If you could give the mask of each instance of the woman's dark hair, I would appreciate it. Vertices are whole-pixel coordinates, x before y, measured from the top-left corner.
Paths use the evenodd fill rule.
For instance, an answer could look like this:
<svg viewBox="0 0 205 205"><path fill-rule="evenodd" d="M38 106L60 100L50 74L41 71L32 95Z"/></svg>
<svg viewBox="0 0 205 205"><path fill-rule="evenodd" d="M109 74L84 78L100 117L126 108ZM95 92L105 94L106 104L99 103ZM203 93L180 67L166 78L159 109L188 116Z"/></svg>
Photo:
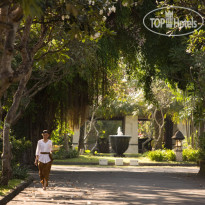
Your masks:
<svg viewBox="0 0 205 205"><path fill-rule="evenodd" d="M50 134L48 130L43 130L42 134L46 133Z"/></svg>

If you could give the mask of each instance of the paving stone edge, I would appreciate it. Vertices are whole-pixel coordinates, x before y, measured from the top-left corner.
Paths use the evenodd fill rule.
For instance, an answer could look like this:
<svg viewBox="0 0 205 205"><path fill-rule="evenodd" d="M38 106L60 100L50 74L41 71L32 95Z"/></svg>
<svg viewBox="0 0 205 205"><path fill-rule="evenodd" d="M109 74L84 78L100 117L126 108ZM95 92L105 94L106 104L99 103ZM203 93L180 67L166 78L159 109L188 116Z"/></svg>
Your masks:
<svg viewBox="0 0 205 205"><path fill-rule="evenodd" d="M20 184L8 194L1 199L0 202L1 205L5 205L6 204L10 201L23 190L27 187L33 182L34 179L31 175L27 180Z"/></svg>

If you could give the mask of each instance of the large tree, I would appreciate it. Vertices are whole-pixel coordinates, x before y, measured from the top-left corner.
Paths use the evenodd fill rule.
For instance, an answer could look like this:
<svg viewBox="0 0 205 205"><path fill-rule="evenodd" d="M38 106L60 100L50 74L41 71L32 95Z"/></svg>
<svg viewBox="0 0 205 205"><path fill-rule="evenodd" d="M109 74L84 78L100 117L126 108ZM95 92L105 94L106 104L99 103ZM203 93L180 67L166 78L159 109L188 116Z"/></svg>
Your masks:
<svg viewBox="0 0 205 205"><path fill-rule="evenodd" d="M58 73L61 65L57 65L64 62L70 57L65 53L68 49L68 44L71 40L76 39L83 41L90 38L93 39L99 38L102 34L108 32L104 24L103 17L99 11L102 9L106 13L108 9L112 6L112 1L106 2L69 1L42 1L34 0L29 2L25 0L19 1L3 1L0 5L1 39L0 84L0 101L5 92L16 82L18 86L12 100L12 104L7 111L3 121L3 145L2 168L2 173L1 184L7 184L11 174L11 169L10 162L11 156L9 138L9 132L12 125L21 112L17 113L23 96L30 98L47 85L53 81L53 76ZM51 78L46 83L38 82L31 87L27 87L28 82L32 75L33 71L45 69L46 58L53 63L54 68L48 70L47 74L50 73ZM37 13L41 15L36 16Z"/></svg>
<svg viewBox="0 0 205 205"><path fill-rule="evenodd" d="M199 31L195 31L192 35L177 37L166 37L154 34L147 30L142 27L142 33L146 40L140 50L139 66L136 70L136 74L141 80L141 84L144 88L147 94L146 95L147 99L152 101L154 96L150 87L154 78L163 79L169 82L173 88L178 88L192 96L194 100L193 119L199 130L201 150L202 153L204 153L204 131L205 123L204 119L205 107L204 88L205 90L204 66L205 68L204 59L204 26ZM148 9L149 10L166 6L181 6L193 9L198 12L204 17L205 15L204 9L205 5L204 1L191 1L185 0L179 1L171 0L169 1L152 1L152 7ZM149 1L144 0L145 14L149 11L145 10L148 8L145 3ZM178 32L183 32L183 30L179 31L177 28L169 32ZM184 19L184 12L179 13ZM204 170L199 173L205 172ZM203 154L202 155L204 159L204 154Z"/></svg>

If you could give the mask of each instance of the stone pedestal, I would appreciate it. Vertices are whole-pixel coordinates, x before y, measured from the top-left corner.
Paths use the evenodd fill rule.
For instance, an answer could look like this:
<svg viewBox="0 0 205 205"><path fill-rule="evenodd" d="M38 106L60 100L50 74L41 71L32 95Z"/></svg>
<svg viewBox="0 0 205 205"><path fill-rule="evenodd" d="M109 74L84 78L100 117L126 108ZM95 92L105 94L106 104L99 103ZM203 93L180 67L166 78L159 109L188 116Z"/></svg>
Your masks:
<svg viewBox="0 0 205 205"><path fill-rule="evenodd" d="M130 166L138 166L138 160L136 159L130 159Z"/></svg>
<svg viewBox="0 0 205 205"><path fill-rule="evenodd" d="M180 162L183 161L182 152L182 150L175 150L176 157L176 161Z"/></svg>
<svg viewBox="0 0 205 205"><path fill-rule="evenodd" d="M108 160L106 159L99 159L99 165L104 165L104 166L108 165Z"/></svg>
<svg viewBox="0 0 205 205"><path fill-rule="evenodd" d="M80 134L80 129L78 128L74 128L73 142L73 148L74 150L77 146L78 147L79 138Z"/></svg>
<svg viewBox="0 0 205 205"><path fill-rule="evenodd" d="M115 165L118 166L123 166L123 159L119 158L120 159L115 159Z"/></svg>
<svg viewBox="0 0 205 205"><path fill-rule="evenodd" d="M129 146L126 152L124 153L130 153L134 154L138 153L138 117L136 116L125 116L125 123L124 130L125 128L124 134L126 135L130 135L131 137L129 144Z"/></svg>

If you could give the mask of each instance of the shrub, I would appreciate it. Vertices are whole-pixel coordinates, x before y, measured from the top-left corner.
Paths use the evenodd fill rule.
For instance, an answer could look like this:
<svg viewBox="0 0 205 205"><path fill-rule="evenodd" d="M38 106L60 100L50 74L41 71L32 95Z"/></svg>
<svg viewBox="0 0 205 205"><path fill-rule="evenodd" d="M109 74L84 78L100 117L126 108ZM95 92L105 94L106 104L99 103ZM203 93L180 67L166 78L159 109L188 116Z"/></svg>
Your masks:
<svg viewBox="0 0 205 205"><path fill-rule="evenodd" d="M155 161L174 161L176 160L176 156L173 150L156 150L154 151L150 151L147 156L152 160ZM199 156L199 151L191 148L186 148L188 149L184 149L182 153L183 159L183 161L189 161L196 162Z"/></svg>
<svg viewBox="0 0 205 205"><path fill-rule="evenodd" d="M173 150L154 150L156 151L152 151L148 152L147 156L153 161L175 161L176 157L176 156Z"/></svg>
<svg viewBox="0 0 205 205"><path fill-rule="evenodd" d="M64 159L71 158L75 158L79 156L79 154L77 150L73 150L71 149L68 151L66 151L63 147L59 149L59 151L54 152L53 155L54 160L57 159Z"/></svg>
<svg viewBox="0 0 205 205"><path fill-rule="evenodd" d="M163 155L161 150L154 150L156 151L151 151L148 153L148 157L153 161L163 161Z"/></svg>
<svg viewBox="0 0 205 205"><path fill-rule="evenodd" d="M14 165L13 168L13 178L16 179L24 179L28 177L28 169L26 167L22 166L21 167L18 163L17 165Z"/></svg>
<svg viewBox="0 0 205 205"><path fill-rule="evenodd" d="M67 158L75 158L79 156L79 152L75 150L71 150L73 149L69 150L67 154Z"/></svg>
<svg viewBox="0 0 205 205"><path fill-rule="evenodd" d="M167 149L169 150L164 150L165 152L163 156L164 160L167 161L175 161L176 159L176 155L174 151L172 150L171 150Z"/></svg>
<svg viewBox="0 0 205 205"><path fill-rule="evenodd" d="M22 160L22 156L31 146L31 141L25 139L27 138L24 137L20 139L16 139L15 136L11 136L12 150L13 157L12 161L14 161L16 163L20 162L21 164Z"/></svg>
<svg viewBox="0 0 205 205"><path fill-rule="evenodd" d="M186 148L188 149L184 149L183 152L183 161L189 161L196 162L198 158L199 154L199 151L197 150L195 150L191 148Z"/></svg>

